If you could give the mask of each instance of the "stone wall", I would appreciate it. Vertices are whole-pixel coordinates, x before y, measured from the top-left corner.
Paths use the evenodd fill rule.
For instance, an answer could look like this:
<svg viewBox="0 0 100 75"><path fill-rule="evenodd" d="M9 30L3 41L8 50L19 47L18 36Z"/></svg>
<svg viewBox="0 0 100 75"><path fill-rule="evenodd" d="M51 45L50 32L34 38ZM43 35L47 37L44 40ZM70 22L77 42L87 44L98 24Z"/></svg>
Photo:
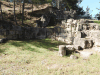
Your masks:
<svg viewBox="0 0 100 75"><path fill-rule="evenodd" d="M0 38L14 39L28 39L41 38L39 39L47 37L46 32L47 29L45 28L41 28L27 27L16 26L12 25L8 26L5 27L4 25L0 25ZM41 35L42 35L42 36L41 37Z"/></svg>

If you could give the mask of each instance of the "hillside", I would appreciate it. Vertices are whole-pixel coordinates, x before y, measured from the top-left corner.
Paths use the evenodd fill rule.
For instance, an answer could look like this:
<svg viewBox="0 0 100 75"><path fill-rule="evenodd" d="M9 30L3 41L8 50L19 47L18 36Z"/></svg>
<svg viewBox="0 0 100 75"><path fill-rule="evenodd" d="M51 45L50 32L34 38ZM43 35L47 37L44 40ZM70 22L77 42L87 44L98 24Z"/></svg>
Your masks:
<svg viewBox="0 0 100 75"><path fill-rule="evenodd" d="M11 22L14 26L15 24L14 18L13 14L14 16L13 11L14 13L13 3L4 1L0 1L2 2L1 8L2 7L3 16L3 20L5 21L0 21L0 24L4 24L5 22L6 20L6 22L10 22L11 25ZM40 16L31 15L33 14L31 12L32 12L32 4L25 3L24 16L24 25L23 26L31 26L33 27L37 24L34 22L40 18ZM15 11L16 17L16 19L18 24L16 25L22 26L22 23L21 19L22 21L22 13L20 15L20 4L16 4L15 9L16 13ZM33 5L33 11L44 9L48 7L49 6L51 5L48 3L47 4L39 5ZM31 13L32 14L28 14L29 13ZM22 11L22 7L21 10Z"/></svg>

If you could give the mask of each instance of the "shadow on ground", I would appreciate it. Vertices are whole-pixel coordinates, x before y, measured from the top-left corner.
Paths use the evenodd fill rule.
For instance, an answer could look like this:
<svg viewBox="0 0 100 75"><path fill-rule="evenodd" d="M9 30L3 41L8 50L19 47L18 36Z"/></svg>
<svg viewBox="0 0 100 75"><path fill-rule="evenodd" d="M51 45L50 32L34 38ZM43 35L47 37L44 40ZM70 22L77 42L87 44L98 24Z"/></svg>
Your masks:
<svg viewBox="0 0 100 75"><path fill-rule="evenodd" d="M50 39L45 39L41 40L38 39L34 40L15 40L10 42L10 44L15 46L18 47L23 47L23 51L25 49L32 51L37 51L33 48L32 48L26 44L30 44L39 48L44 48L50 51L58 51L58 46L61 45L66 45L66 43L59 42L57 41L53 41ZM21 41L19 42L16 41Z"/></svg>

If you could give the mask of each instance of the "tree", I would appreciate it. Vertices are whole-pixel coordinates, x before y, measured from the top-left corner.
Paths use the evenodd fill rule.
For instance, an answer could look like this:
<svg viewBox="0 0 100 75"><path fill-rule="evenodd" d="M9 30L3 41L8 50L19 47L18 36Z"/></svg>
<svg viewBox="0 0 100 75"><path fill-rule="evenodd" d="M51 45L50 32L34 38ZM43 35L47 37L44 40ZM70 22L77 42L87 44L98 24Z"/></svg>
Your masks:
<svg viewBox="0 0 100 75"><path fill-rule="evenodd" d="M98 15L98 12L95 16L95 19L96 17L99 21L100 19L100 11Z"/></svg>
<svg viewBox="0 0 100 75"><path fill-rule="evenodd" d="M2 10L1 5L2 3L0 1L0 5L1 17L2 21L3 19Z"/></svg>
<svg viewBox="0 0 100 75"><path fill-rule="evenodd" d="M17 25L17 23L15 13L15 0L14 1L14 19Z"/></svg>
<svg viewBox="0 0 100 75"><path fill-rule="evenodd" d="M94 16L99 19L97 20L100 20L100 11L98 15L98 13ZM100 10L99 8L95 8L99 10ZM100 3L100 2L99 1L99 3Z"/></svg>
<svg viewBox="0 0 100 75"><path fill-rule="evenodd" d="M22 24L23 26L24 14L24 0L21 2L23 3L22 10Z"/></svg>

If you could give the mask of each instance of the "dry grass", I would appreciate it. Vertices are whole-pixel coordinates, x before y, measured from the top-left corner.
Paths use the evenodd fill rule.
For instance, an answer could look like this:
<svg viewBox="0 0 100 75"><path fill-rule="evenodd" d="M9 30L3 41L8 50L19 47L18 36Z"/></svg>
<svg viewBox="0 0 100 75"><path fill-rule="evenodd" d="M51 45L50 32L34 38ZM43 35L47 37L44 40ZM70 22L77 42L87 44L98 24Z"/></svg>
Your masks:
<svg viewBox="0 0 100 75"><path fill-rule="evenodd" d="M65 44L60 42L54 41L49 40L51 39L46 39L44 40L28 40L30 41L24 40L10 40L6 43L0 44L0 75L99 75L100 73L100 67L99 62L100 64L100 58L99 60L100 55L95 54L91 56L89 60L83 60L82 58L76 59L78 60L73 60L69 58L69 55L64 57L62 57L58 56L58 47L56 47L60 44Z"/></svg>

